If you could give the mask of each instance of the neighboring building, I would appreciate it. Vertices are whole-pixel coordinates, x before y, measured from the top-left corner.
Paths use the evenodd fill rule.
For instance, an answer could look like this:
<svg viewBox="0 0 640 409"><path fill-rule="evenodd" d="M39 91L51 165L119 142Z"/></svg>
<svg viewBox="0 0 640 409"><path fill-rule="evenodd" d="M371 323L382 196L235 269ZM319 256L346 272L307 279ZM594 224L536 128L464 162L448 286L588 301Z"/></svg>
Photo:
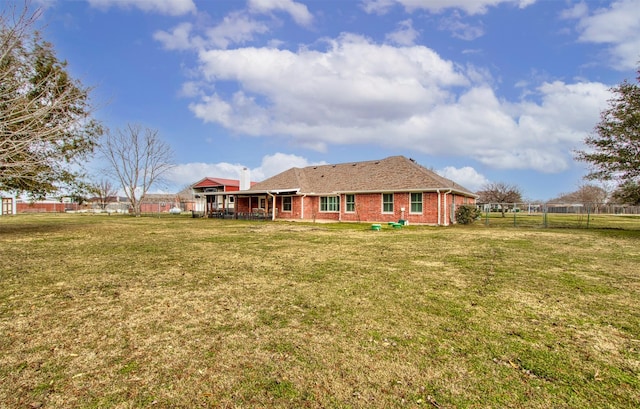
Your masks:
<svg viewBox="0 0 640 409"><path fill-rule="evenodd" d="M188 193L186 189L178 193L165 194L153 193L147 193L144 198L140 203L140 209L141 213L170 213L178 209L181 212L188 212L194 209L194 202L192 197ZM126 203L130 206L129 200L125 198Z"/></svg>
<svg viewBox="0 0 640 409"><path fill-rule="evenodd" d="M29 200L17 199L16 204L16 213L22 214L23 213L62 213L72 211L78 211L81 207L72 197L62 196L63 197L46 198L35 201Z"/></svg>
<svg viewBox="0 0 640 409"><path fill-rule="evenodd" d="M235 194L235 208L238 215L262 213L273 219L372 222L388 222L404 220L410 223L437 225L448 225L455 222L454 211L458 204L475 204L477 196L468 189L421 166L414 161L403 156L393 156L380 160L305 167L290 169L254 185L249 189L242 189Z"/></svg>

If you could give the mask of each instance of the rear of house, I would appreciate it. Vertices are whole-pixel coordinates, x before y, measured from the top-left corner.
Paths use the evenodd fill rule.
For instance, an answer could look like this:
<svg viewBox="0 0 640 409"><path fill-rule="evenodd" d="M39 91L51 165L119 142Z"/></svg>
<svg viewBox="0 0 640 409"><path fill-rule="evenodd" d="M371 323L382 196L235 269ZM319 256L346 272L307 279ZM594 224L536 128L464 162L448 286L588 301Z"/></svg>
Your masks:
<svg viewBox="0 0 640 409"><path fill-rule="evenodd" d="M425 168L414 161L403 156L393 156L381 160L358 162L290 169L255 185L249 189L236 192L235 207L240 214L262 212L272 219L320 221L386 222L404 220L409 223L439 225L447 225L454 222L453 210L459 204L474 204L477 196L464 187Z"/></svg>

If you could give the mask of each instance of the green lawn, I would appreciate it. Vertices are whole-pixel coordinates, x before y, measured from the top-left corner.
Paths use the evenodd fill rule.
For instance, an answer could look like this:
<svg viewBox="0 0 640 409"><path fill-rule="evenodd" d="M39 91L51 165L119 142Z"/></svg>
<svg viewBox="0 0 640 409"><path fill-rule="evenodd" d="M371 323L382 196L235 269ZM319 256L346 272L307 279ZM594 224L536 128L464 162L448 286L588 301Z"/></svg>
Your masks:
<svg viewBox="0 0 640 409"><path fill-rule="evenodd" d="M640 229L555 229L471 226L382 228L378 233L367 224L318 224L197 219L184 217L142 218L96 215L36 215L0 217L0 408L185 408L208 407L364 408L377 407L488 408L640 408Z"/></svg>

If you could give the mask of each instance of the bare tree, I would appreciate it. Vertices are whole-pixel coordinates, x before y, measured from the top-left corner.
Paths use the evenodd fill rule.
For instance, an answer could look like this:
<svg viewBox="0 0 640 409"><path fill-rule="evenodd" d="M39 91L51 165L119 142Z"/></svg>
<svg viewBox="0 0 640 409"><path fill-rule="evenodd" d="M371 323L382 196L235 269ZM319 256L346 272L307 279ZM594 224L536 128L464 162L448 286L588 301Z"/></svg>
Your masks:
<svg viewBox="0 0 640 409"><path fill-rule="evenodd" d="M105 178L102 178L97 182L91 185L90 189L91 193L95 194L98 199L100 203L100 209L105 210L107 205L111 199L117 194L117 189L113 185L111 181Z"/></svg>
<svg viewBox="0 0 640 409"><path fill-rule="evenodd" d="M605 202L607 198L607 191L603 188L599 186L592 184L582 184L575 193L576 193L577 202L583 204L600 204Z"/></svg>
<svg viewBox="0 0 640 409"><path fill-rule="evenodd" d="M33 28L41 12L29 13L29 3L25 2L23 10L7 7L0 15L0 190L29 192L34 196L42 196L64 186L72 186L81 179L81 174L70 165L78 164L92 152L102 131L100 124L91 118L93 110L89 101L89 89L70 77L66 69L66 62L58 60L51 44L43 40Z"/></svg>
<svg viewBox="0 0 640 409"><path fill-rule="evenodd" d="M143 129L139 124L128 124L126 128L118 130L114 133L107 131L104 138L104 142L100 145L99 150L110 165L110 171L119 182L131 204L136 216L140 216L140 210L141 204L152 185L162 182L163 175L174 166L172 161L173 155L172 148L159 138L157 130L147 128Z"/></svg>
<svg viewBox="0 0 640 409"><path fill-rule="evenodd" d="M522 200L522 194L520 190L517 186L501 182L495 182L484 185L480 191L476 192L479 197L477 201L480 203L495 203L500 205L502 217L505 217L505 212L507 204L521 202Z"/></svg>
<svg viewBox="0 0 640 409"><path fill-rule="evenodd" d="M549 201L549 202L564 203L577 203L581 204L602 203L606 201L608 194L607 190L605 188L592 184L581 184L576 191L569 193L563 194L556 198Z"/></svg>

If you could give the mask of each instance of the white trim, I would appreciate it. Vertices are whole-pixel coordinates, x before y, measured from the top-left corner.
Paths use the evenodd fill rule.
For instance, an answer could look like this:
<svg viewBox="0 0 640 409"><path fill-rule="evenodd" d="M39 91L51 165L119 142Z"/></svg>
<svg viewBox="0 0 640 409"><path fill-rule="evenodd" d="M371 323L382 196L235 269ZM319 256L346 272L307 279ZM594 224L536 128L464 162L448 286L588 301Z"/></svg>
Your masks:
<svg viewBox="0 0 640 409"><path fill-rule="evenodd" d="M344 200L344 213L347 214L355 214L356 212L356 197L357 195L353 193L345 193L343 194ZM347 195L349 195L353 196L353 210L347 210Z"/></svg>

